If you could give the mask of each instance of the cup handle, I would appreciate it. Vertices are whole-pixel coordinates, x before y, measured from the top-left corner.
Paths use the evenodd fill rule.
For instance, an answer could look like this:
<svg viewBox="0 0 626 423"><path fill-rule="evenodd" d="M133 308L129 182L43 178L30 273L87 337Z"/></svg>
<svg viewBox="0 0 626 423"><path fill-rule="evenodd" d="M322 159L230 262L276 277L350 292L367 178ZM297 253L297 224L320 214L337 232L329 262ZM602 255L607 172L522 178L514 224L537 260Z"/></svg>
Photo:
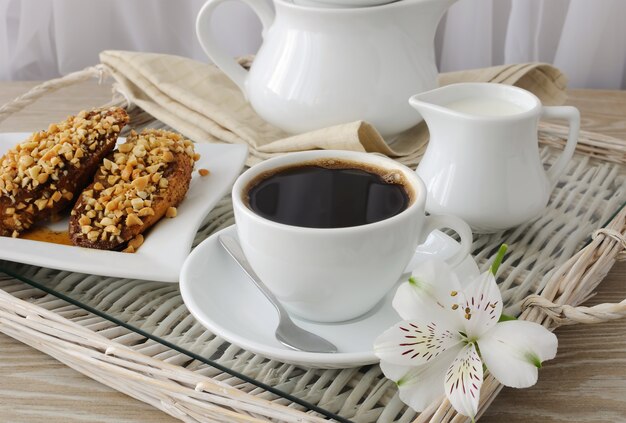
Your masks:
<svg viewBox="0 0 626 423"><path fill-rule="evenodd" d="M247 99L245 84L248 73L235 59L224 52L216 43L211 31L211 18L213 13L218 6L226 0L210 0L201 8L196 21L196 31L197 37L203 49L216 66L218 67L237 85ZM251 8L257 15L261 21L263 28L263 36L274 20L274 12L267 2L255 0L240 0Z"/></svg>
<svg viewBox="0 0 626 423"><path fill-rule="evenodd" d="M564 150L556 162L548 169L547 174L552 186L555 186L559 178L565 170L567 164L571 159L574 153L578 140L580 125L580 114L577 108L569 106L554 106L552 107L543 107L542 112L542 118L553 119L566 119L569 123L569 128L568 139Z"/></svg>
<svg viewBox="0 0 626 423"><path fill-rule="evenodd" d="M471 248L473 240L472 232L468 224L458 217L450 215L430 215L425 218L423 233L424 235L423 243L429 234L435 230L449 228L458 233L460 237L460 250L456 252L453 256L445 260L450 265L454 267L462 262L471 252Z"/></svg>

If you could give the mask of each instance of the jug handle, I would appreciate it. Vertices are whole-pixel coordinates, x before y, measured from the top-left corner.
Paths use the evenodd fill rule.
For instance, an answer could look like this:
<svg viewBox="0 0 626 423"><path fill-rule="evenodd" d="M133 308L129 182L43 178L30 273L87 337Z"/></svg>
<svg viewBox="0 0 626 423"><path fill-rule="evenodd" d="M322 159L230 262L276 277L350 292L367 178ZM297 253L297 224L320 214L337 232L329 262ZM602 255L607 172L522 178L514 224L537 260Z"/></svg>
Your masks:
<svg viewBox="0 0 626 423"><path fill-rule="evenodd" d="M547 171L547 176L551 183L551 186L555 186L559 178L565 170L567 164L571 159L575 151L578 140L580 125L580 114L577 108L569 106L547 106L542 108L542 118L551 119L563 119L569 121L569 129L567 142L563 151L557 160Z"/></svg>
<svg viewBox="0 0 626 423"><path fill-rule="evenodd" d="M216 8L222 3L229 0L209 0L204 4L199 13L196 22L196 31L197 37L204 51L218 68L219 68L237 85L247 99L245 83L248 72L232 57L225 53L217 44L211 32L211 18ZM255 0L240 0L251 8L258 15L263 27L263 37L274 19L274 12L267 2Z"/></svg>

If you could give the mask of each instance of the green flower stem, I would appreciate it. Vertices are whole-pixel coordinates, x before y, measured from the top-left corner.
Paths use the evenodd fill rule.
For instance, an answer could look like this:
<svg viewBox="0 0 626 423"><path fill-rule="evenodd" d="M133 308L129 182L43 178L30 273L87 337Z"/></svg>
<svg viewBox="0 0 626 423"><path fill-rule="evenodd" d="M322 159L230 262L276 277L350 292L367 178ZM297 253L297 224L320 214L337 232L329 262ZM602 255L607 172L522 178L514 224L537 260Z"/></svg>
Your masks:
<svg viewBox="0 0 626 423"><path fill-rule="evenodd" d="M499 322L503 322L507 321L518 320L517 318L513 316L507 315L503 313L500 317L498 321Z"/></svg>
<svg viewBox="0 0 626 423"><path fill-rule="evenodd" d="M494 276L496 276L498 270L502 262L508 248L507 244L502 244L499 249L497 254L491 267L491 271Z"/></svg>

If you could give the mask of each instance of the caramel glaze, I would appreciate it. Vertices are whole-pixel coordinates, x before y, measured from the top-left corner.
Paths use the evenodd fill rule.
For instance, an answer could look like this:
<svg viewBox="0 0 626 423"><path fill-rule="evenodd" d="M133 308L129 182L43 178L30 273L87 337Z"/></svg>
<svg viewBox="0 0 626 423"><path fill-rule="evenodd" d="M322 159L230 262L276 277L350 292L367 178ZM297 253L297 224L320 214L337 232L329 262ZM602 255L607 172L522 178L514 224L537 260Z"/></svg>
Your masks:
<svg viewBox="0 0 626 423"><path fill-rule="evenodd" d="M68 231L54 231L49 229L45 227L35 227L30 230L22 234L20 238L38 241L58 244L63 245L73 245L70 239Z"/></svg>

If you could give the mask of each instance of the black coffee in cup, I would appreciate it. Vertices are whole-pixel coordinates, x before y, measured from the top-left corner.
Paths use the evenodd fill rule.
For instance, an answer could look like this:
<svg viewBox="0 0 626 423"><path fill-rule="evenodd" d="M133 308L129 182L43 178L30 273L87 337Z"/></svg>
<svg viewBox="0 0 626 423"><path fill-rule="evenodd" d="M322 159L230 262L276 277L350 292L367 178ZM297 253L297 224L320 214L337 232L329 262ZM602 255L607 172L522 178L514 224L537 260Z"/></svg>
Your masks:
<svg viewBox="0 0 626 423"><path fill-rule="evenodd" d="M388 170L361 163L337 159L323 159L276 169L260 175L248 184L243 199L255 213L265 218L279 223L296 226L314 228L337 228L358 226L384 220L400 213L410 205L413 194L407 188L407 184L401 172L394 170Z"/></svg>

